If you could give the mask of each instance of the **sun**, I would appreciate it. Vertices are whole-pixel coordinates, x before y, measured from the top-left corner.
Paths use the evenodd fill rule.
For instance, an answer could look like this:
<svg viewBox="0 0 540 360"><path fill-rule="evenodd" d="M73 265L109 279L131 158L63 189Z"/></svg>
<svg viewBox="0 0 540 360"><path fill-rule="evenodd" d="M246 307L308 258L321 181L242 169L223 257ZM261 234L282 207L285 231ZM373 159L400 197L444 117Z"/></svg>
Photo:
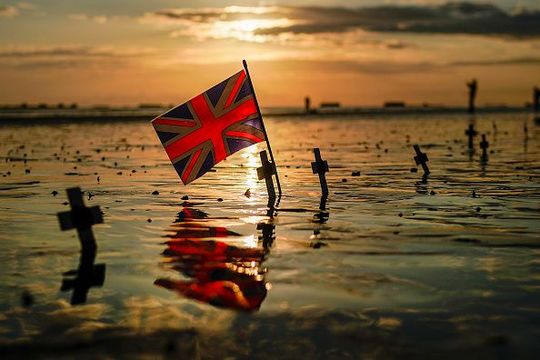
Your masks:
<svg viewBox="0 0 540 360"><path fill-rule="evenodd" d="M246 19L231 21L219 21L215 23L212 29L212 35L216 38L233 38L244 41L257 42L266 42L269 38L265 35L257 34L257 30L290 26L291 22L289 19L283 18L277 19Z"/></svg>

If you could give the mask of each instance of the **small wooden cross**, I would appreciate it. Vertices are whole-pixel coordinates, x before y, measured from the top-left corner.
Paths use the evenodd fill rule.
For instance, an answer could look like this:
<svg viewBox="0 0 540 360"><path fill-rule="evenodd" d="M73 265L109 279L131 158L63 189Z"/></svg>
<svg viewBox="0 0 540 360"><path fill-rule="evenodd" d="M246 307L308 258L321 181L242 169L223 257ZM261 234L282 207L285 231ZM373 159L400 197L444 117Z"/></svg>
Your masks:
<svg viewBox="0 0 540 360"><path fill-rule="evenodd" d="M489 147L489 143L486 139L486 135L484 134L482 134L482 141L480 142L480 146L482 150L482 158L484 161L487 160L487 148Z"/></svg>
<svg viewBox="0 0 540 360"><path fill-rule="evenodd" d="M478 132L474 129L474 125L472 124L470 124L468 130L465 131L465 133L468 137L468 144L469 150L473 150L473 141L474 137L478 135Z"/></svg>
<svg viewBox="0 0 540 360"><path fill-rule="evenodd" d="M425 175L431 174L430 173L430 171L427 165L427 163L429 160L427 156L427 154L421 152L420 148L416 143L413 147L416 153L416 155L414 158L416 165L421 165L423 169Z"/></svg>
<svg viewBox="0 0 540 360"><path fill-rule="evenodd" d="M268 159L267 152L261 150L260 155L262 166L257 169L258 179L260 180L265 179L266 186L269 199L274 200L276 197L273 180L273 176L276 172L275 164L271 163Z"/></svg>
<svg viewBox="0 0 540 360"><path fill-rule="evenodd" d="M58 213L59 224L62 231L68 230L76 228L78 233L79 239L84 250L87 246L95 247L95 239L91 228L93 224L103 223L103 218L99 206L89 207L91 208L86 207L83 200L81 189L77 187L67 189L67 193L71 208L71 211L62 212Z"/></svg>
<svg viewBox="0 0 540 360"><path fill-rule="evenodd" d="M321 186L323 196L328 196L328 189L326 180L325 173L329 171L329 169L327 161L323 160L321 156L319 148L313 148L316 162L311 162L311 165L313 173L314 174L318 173Z"/></svg>
<svg viewBox="0 0 540 360"><path fill-rule="evenodd" d="M78 235L81 245L81 250L80 261L78 269L69 271L63 274L66 277L62 282L61 290L64 291L73 289L71 304L75 305L85 303L89 289L94 286L102 286L105 278L105 264L100 264L94 265L97 248L96 242L91 228L93 224L103 223L103 218L99 206L90 207L86 207L83 200L81 189L77 187L67 189L67 193L71 208L71 211L58 213L58 217L61 230L77 229Z"/></svg>

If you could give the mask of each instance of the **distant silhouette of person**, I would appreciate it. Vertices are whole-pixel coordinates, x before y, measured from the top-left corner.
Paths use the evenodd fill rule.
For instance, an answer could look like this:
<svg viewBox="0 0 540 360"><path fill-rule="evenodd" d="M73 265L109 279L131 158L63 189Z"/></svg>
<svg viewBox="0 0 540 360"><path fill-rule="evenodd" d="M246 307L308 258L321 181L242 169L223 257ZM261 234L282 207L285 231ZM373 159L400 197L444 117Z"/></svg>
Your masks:
<svg viewBox="0 0 540 360"><path fill-rule="evenodd" d="M310 97L306 96L304 100L305 104L305 112L307 113L311 112L310 111L311 100Z"/></svg>
<svg viewBox="0 0 540 360"><path fill-rule="evenodd" d="M536 85L533 89L533 108L535 112L536 112L540 111L540 87L539 89Z"/></svg>
<svg viewBox="0 0 540 360"><path fill-rule="evenodd" d="M468 112L470 113L474 113L475 111L475 101L477 90L477 81L476 79L472 79L471 81L467 83L467 85L469 89L469 99Z"/></svg>

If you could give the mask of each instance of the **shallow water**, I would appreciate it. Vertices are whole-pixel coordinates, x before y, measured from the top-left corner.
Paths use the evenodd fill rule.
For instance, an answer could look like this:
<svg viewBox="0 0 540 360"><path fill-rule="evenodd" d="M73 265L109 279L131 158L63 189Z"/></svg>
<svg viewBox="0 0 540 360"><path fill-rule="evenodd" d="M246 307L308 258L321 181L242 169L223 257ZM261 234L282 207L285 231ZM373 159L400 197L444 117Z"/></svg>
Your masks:
<svg viewBox="0 0 540 360"><path fill-rule="evenodd" d="M267 211L264 182L257 181L259 144L234 155L188 187L181 184L150 124L138 122L0 127L0 312L0 353L46 357L92 357L98 354L129 358L158 356L264 358L441 357L532 357L540 348L540 146L540 129L526 113L481 115L475 118L453 115L317 118L266 118L284 192L277 211ZM69 210L65 188L81 186L87 206L100 205L105 222L92 227L99 247L96 263L106 265L104 284L90 287L85 304L71 305L73 291L60 291L64 272L78 268L80 247L75 230L60 232L56 213ZM331 195L321 211L318 177L311 172L312 148L318 146L331 167L327 177ZM468 153L465 130L471 121L490 141L488 160L483 161L475 138L476 153ZM412 172L415 142L428 154L431 175L423 182L421 172ZM21 295L31 294L33 306L21 306Z"/></svg>

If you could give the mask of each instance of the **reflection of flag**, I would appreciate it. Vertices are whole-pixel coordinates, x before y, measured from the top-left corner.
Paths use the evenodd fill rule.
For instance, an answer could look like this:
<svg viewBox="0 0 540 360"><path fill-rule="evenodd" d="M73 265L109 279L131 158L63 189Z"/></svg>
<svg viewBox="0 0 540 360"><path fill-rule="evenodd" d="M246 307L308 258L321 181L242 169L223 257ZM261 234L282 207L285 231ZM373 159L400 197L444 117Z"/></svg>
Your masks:
<svg viewBox="0 0 540 360"><path fill-rule="evenodd" d="M204 174L228 156L246 147L266 139L254 96L246 72L243 70L185 103L176 107L154 119L152 123L170 159L184 184L188 184Z"/></svg>
<svg viewBox="0 0 540 360"><path fill-rule="evenodd" d="M220 280L204 282L175 281L167 279L157 279L154 284L161 287L175 291L183 295L215 306L247 311L255 311L259 309L267 294L267 288L265 283L260 281L255 281L235 282L227 280Z"/></svg>

